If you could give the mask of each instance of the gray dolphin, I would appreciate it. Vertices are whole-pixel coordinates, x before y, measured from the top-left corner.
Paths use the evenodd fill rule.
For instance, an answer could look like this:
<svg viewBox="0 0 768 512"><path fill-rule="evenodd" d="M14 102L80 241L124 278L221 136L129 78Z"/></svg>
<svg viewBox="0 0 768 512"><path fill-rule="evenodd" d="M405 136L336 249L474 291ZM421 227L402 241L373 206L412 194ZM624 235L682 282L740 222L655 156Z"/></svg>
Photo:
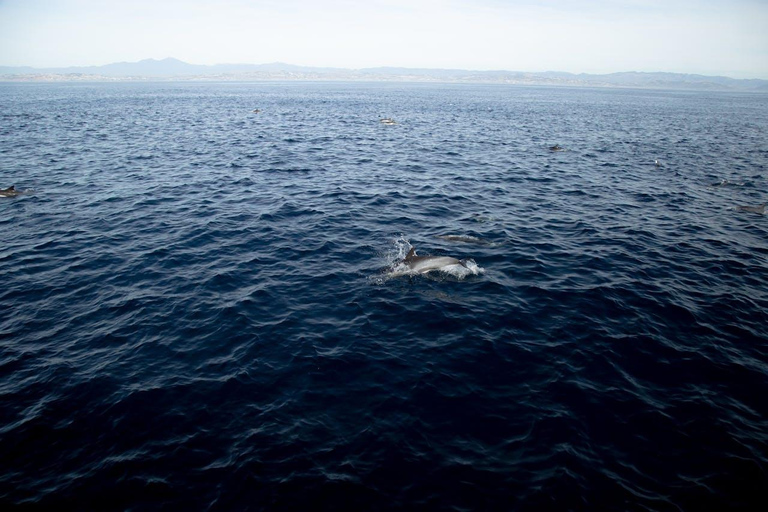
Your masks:
<svg viewBox="0 0 768 512"><path fill-rule="evenodd" d="M472 243L482 245L491 245L488 241L484 239L470 235L458 235L450 234L448 235L437 235L436 238L444 240L451 242L455 242Z"/></svg>
<svg viewBox="0 0 768 512"><path fill-rule="evenodd" d="M751 212L752 213L765 214L765 208L767 203L765 202L760 205L756 206L736 206L736 210L741 211Z"/></svg>
<svg viewBox="0 0 768 512"><path fill-rule="evenodd" d="M20 192L15 189L15 186L11 186L5 189L0 189L0 196L5 197L14 197L20 194Z"/></svg>
<svg viewBox="0 0 768 512"><path fill-rule="evenodd" d="M714 183L709 186L712 188L720 187L735 186L743 186L745 182L733 182L726 179L721 179L721 181L717 183Z"/></svg>
<svg viewBox="0 0 768 512"><path fill-rule="evenodd" d="M420 274L423 274L433 270L441 270L448 266L457 265L467 268L465 262L456 258L445 256L416 256L415 248L411 248L402 263L404 263L410 270Z"/></svg>

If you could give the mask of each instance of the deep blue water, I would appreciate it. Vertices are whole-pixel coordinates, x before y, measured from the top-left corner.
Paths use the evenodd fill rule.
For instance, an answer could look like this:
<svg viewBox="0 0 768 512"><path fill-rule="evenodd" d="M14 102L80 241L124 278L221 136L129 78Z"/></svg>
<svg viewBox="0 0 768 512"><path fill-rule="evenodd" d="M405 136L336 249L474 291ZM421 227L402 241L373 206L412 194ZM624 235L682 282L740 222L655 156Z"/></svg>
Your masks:
<svg viewBox="0 0 768 512"><path fill-rule="evenodd" d="M768 482L768 216L733 209L768 198L768 95L463 85L303 83L152 83L146 84L0 84L0 188L12 185L26 193L0 199L0 506L49 510L767 510ZM412 245L422 255L447 255L474 260L476 272L393 276L391 271Z"/></svg>

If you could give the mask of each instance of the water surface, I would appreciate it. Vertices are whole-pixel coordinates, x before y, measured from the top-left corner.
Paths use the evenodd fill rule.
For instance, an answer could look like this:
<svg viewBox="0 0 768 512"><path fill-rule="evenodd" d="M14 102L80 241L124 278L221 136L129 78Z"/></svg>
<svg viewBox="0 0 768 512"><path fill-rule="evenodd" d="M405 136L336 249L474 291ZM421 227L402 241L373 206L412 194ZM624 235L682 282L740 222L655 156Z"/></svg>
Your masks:
<svg viewBox="0 0 768 512"><path fill-rule="evenodd" d="M768 158L768 95L465 85L302 83L120 83L116 84L0 84L0 188L13 184L25 194L0 200L0 276L0 503L41 509L122 510L392 510L762 510L768 486L768 217L732 208L765 202ZM479 271L391 277L391 270L412 246L420 253L473 259Z"/></svg>

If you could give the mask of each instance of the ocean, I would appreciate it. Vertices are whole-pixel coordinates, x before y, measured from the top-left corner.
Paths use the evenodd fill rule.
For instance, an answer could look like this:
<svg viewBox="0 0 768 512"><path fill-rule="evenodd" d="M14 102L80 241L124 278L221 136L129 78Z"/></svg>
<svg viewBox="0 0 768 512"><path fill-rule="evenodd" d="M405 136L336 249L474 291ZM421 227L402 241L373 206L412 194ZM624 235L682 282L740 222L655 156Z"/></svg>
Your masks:
<svg viewBox="0 0 768 512"><path fill-rule="evenodd" d="M0 504L4 510L652 510L656 511L767 510L768 494L768 216L738 206L760 206L768 196L768 94L454 84L263 82L259 83L0 83L0 189L14 184L20 195L0 198ZM424 273L412 271L401 262L412 247L419 256L452 256L462 263Z"/></svg>

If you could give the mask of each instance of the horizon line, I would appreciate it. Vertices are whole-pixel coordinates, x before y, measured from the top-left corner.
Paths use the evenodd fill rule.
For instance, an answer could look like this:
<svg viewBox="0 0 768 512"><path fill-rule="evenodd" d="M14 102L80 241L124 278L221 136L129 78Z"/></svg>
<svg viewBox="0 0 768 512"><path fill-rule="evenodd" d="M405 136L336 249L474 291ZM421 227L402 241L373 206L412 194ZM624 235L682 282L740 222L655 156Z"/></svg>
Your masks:
<svg viewBox="0 0 768 512"><path fill-rule="evenodd" d="M214 64L197 64L170 56L162 58L149 57L135 61L115 61L102 64L55 66L34 66L22 64L0 64L0 68L28 68L34 70L64 70L72 68L97 68L116 65L129 65L153 62L158 63L171 61L190 66L210 68L220 66L261 66L280 65L299 68L308 68L316 70L327 70L360 71L383 69L394 69L428 71L461 71L483 73L499 72L541 74L558 73L571 75L604 76L626 74L656 74L677 75L697 77L717 78L740 81L768 81L768 79L755 77L743 78L736 78L723 74L712 74L675 71L650 71L628 70L604 72L566 71L552 69L536 71L515 69L493 68L486 68L432 67L423 66L419 67L391 65L381 65L361 67L347 67L297 64L281 61L275 61L259 63L247 62L218 62Z"/></svg>

